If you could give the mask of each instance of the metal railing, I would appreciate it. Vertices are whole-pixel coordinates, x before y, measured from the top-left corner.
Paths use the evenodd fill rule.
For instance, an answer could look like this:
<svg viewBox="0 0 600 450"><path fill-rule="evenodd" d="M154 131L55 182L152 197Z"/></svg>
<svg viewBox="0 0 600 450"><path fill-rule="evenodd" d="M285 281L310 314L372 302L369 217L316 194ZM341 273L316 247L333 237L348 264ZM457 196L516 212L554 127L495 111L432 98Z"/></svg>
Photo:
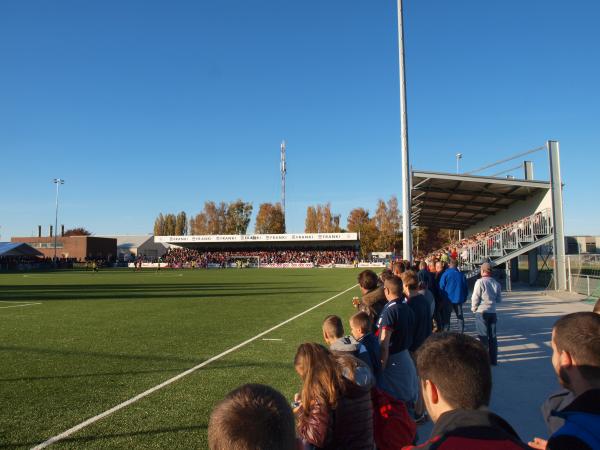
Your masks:
<svg viewBox="0 0 600 450"><path fill-rule="evenodd" d="M475 270L484 262L492 261L497 258L504 256L553 232L552 219L552 214L550 209L545 209L522 219L504 227L496 233L492 233L482 236L475 242L461 245L458 250L459 260L459 264L462 271L470 272Z"/></svg>
<svg viewBox="0 0 600 450"><path fill-rule="evenodd" d="M461 266L463 270L473 270L477 266L483 263L505 255L520 248L524 244L530 243L536 241L539 237L548 235L553 232L552 225L552 215L550 209L545 209L511 224L496 233L483 236L479 241L463 246L459 252Z"/></svg>

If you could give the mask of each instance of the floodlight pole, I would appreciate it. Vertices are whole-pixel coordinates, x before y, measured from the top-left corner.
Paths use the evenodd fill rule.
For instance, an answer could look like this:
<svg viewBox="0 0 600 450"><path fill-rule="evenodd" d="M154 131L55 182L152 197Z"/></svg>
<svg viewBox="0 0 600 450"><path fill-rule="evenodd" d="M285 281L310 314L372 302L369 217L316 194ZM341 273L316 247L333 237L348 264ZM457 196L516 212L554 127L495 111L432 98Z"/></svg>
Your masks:
<svg viewBox="0 0 600 450"><path fill-rule="evenodd" d="M456 173L459 174L460 172L460 161L462 158L462 153L457 153L456 156Z"/></svg>
<svg viewBox="0 0 600 450"><path fill-rule="evenodd" d="M57 237L58 229L57 225L58 221L57 219L58 215L59 188L59 185L64 184L65 180L59 178L55 178L52 183L56 184L56 199L55 216L54 239L54 261L56 265L57 259Z"/></svg>
<svg viewBox="0 0 600 450"><path fill-rule="evenodd" d="M281 202L283 217L284 227L285 229L285 180L287 171L286 162L286 144L285 140L283 140L280 147L281 151L280 160L281 184Z"/></svg>
<svg viewBox="0 0 600 450"><path fill-rule="evenodd" d="M411 187L408 142L408 133L407 112L406 89L404 54L404 40L402 0L397 0L398 40L399 64L400 97L401 119L401 144L402 166L402 204L403 258L404 259L412 262L412 244L411 221Z"/></svg>

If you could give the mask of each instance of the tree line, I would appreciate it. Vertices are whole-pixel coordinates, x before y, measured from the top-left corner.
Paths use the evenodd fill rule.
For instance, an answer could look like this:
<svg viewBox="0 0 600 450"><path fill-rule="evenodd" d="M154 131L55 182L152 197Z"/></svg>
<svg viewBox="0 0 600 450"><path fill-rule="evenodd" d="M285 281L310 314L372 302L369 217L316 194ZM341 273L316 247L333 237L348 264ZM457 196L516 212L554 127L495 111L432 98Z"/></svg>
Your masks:
<svg viewBox="0 0 600 450"><path fill-rule="evenodd" d="M346 228L341 227L341 215L332 212L330 203L307 206L305 222L305 233L358 232L360 236L362 258L374 251L383 251L400 252L402 248L402 236L401 229L402 219L397 198L393 195L386 201L380 198L373 213L361 206L351 210L346 220ZM159 214L155 220L154 235L208 235L247 234L253 210L252 203L238 199L230 202L219 202L209 201L205 202L202 211L188 219L186 213L182 211L177 214ZM256 216L254 234L281 234L286 232L285 219L281 203L261 203ZM447 230L420 228L413 231L413 242L417 252L427 252L441 247L447 243L451 236Z"/></svg>

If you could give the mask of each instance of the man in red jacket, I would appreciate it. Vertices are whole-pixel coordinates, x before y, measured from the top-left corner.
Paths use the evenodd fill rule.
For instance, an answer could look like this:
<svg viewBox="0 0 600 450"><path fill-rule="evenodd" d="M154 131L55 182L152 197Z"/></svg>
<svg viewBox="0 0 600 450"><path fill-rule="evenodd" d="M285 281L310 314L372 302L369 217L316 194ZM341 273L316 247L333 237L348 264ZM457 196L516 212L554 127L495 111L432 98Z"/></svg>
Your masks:
<svg viewBox="0 0 600 450"><path fill-rule="evenodd" d="M435 425L430 439L423 444L415 447L404 447L404 449L453 450L473 450L477 449L512 450L528 449L510 425L503 419L487 409L490 399L492 384L490 364L487 350L475 338L463 334L443 332L431 335L420 348L417 353L417 369L420 377L424 401L429 414Z"/></svg>

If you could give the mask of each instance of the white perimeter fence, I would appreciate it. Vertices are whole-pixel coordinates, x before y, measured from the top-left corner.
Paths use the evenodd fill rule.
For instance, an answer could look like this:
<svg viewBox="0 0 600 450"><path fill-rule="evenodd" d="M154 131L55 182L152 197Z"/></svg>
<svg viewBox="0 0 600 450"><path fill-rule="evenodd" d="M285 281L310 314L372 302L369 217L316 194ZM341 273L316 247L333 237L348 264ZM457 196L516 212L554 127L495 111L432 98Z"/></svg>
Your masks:
<svg viewBox="0 0 600 450"><path fill-rule="evenodd" d="M579 293L591 297L600 298L600 255L596 254L585 254L581 255L567 255L567 266L568 286L570 291Z"/></svg>

